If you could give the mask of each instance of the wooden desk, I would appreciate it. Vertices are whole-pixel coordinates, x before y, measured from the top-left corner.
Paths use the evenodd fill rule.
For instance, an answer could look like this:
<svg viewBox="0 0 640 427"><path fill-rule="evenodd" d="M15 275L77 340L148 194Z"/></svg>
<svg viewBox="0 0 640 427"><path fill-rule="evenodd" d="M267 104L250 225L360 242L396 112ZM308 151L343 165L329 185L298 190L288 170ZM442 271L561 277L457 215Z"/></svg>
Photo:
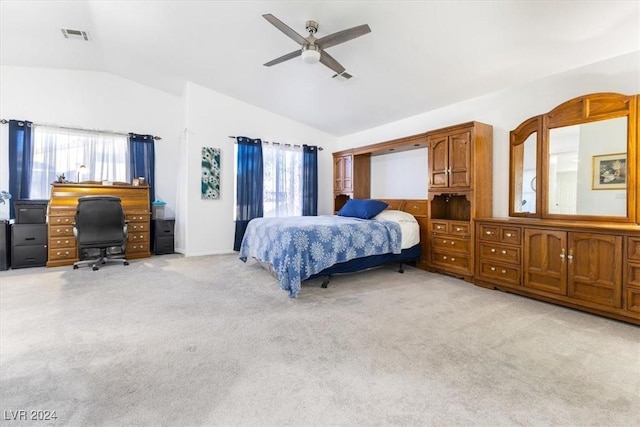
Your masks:
<svg viewBox="0 0 640 427"><path fill-rule="evenodd" d="M120 198L128 223L128 240L126 250L126 258L131 259L148 257L151 255L150 248L150 199L148 186L81 184L70 183L66 184L52 183L51 196L48 207L48 258L47 267L70 265L79 260L76 240L73 234L73 225L77 208L78 198L86 196L115 196Z"/></svg>

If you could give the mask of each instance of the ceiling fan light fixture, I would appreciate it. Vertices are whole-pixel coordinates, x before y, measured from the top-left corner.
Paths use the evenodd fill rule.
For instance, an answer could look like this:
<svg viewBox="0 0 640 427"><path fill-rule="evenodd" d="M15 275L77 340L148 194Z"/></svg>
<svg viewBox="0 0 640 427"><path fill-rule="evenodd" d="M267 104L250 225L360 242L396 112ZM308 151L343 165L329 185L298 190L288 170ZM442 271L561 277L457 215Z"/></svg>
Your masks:
<svg viewBox="0 0 640 427"><path fill-rule="evenodd" d="M301 56L304 63L310 64L314 64L319 62L320 60L321 54L319 50L313 49L305 49L304 51L303 49Z"/></svg>

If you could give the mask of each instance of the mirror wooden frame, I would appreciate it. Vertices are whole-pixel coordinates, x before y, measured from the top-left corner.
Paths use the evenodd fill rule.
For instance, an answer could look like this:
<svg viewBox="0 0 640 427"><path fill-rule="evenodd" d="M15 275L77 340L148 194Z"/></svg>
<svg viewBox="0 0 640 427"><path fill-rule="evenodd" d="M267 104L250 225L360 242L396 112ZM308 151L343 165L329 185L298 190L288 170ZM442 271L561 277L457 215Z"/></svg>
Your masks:
<svg viewBox="0 0 640 427"><path fill-rule="evenodd" d="M637 112L640 95L626 95L615 93L594 93L572 99L559 105L548 113L532 117L510 132L510 154L509 217L526 217L559 220L570 220L633 223L640 220L637 215L640 210L640 199L637 194L639 190L637 165L639 155L637 146L639 129ZM548 189L549 153L549 133L551 129L622 117L627 117L627 216L579 215L555 214L549 213L548 207L549 193ZM522 182L524 141L536 131L536 174L537 180L535 213L515 212L515 202L522 199Z"/></svg>

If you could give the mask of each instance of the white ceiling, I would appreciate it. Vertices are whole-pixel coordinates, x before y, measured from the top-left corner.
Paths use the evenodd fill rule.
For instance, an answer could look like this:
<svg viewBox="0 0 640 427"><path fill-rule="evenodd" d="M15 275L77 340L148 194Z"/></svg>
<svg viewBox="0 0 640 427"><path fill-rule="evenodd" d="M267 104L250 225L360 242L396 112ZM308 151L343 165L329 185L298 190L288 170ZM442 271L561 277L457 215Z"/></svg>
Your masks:
<svg viewBox="0 0 640 427"><path fill-rule="evenodd" d="M44 67L104 71L176 94L182 93L185 82L190 81L337 136L349 134L620 55L640 50L640 1L292 1L151 1L68 1L0 0L0 65ZM296 49L298 45L261 17L264 13L271 13L305 37L305 21L312 19L319 23L318 37L366 23L373 32L326 50L357 78L346 81L332 79L333 72L321 64L307 65L298 58L267 68L264 63ZM90 43L63 38L61 28L89 31Z"/></svg>

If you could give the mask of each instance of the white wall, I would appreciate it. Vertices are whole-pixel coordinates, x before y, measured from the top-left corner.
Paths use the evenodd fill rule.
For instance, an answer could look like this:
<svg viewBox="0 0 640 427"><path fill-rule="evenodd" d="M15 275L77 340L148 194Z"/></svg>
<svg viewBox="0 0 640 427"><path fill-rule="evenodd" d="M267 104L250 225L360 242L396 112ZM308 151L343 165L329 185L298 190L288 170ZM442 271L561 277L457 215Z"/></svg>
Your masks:
<svg viewBox="0 0 640 427"><path fill-rule="evenodd" d="M4 119L28 120L37 123L91 129L159 135L163 140L156 141L156 198L167 201L166 215L171 215L175 206L176 183L178 179L176 172L176 159L182 119L182 109L179 97L106 73L68 70L12 67L2 66L0 70L0 116ZM8 189L8 125L2 125L0 133L0 189Z"/></svg>
<svg viewBox="0 0 640 427"><path fill-rule="evenodd" d="M146 133L161 136L162 140L156 142L156 198L166 201L165 216L176 216L176 251L191 255L228 252L232 251L234 230L233 215L233 142L227 135L242 135L295 144L319 145L325 149L319 153L319 214L332 213L332 152L336 150L337 138L282 117L193 84L188 84L181 98L107 73L84 71L12 67L2 66L0 70L0 117L6 119L22 119L45 124L122 132ZM200 152L202 145L222 148L222 195L220 201L200 200ZM8 125L4 125L0 134L0 189L8 189Z"/></svg>
<svg viewBox="0 0 640 427"><path fill-rule="evenodd" d="M187 152L180 169L188 171L180 183L180 199L187 202L180 205L177 217L185 229L184 253L189 256L228 252L232 251L234 236L234 140L228 136L244 136L282 143L316 145L324 148L319 153L319 214L332 214L332 152L337 150L337 138L325 133L213 91L190 82L186 89L186 108L185 133L181 150ZM221 195L219 200L202 200L200 193L200 176L201 150L203 146L221 148Z"/></svg>
<svg viewBox="0 0 640 427"><path fill-rule="evenodd" d="M358 133L339 138L340 150L385 141L474 120L493 125L494 134L493 215L497 217L508 217L509 150L509 131L515 128L523 121L533 116L546 113L564 101L589 93L600 92L616 92L626 94L640 94L640 52L635 52L523 85L515 87L439 109Z"/></svg>

